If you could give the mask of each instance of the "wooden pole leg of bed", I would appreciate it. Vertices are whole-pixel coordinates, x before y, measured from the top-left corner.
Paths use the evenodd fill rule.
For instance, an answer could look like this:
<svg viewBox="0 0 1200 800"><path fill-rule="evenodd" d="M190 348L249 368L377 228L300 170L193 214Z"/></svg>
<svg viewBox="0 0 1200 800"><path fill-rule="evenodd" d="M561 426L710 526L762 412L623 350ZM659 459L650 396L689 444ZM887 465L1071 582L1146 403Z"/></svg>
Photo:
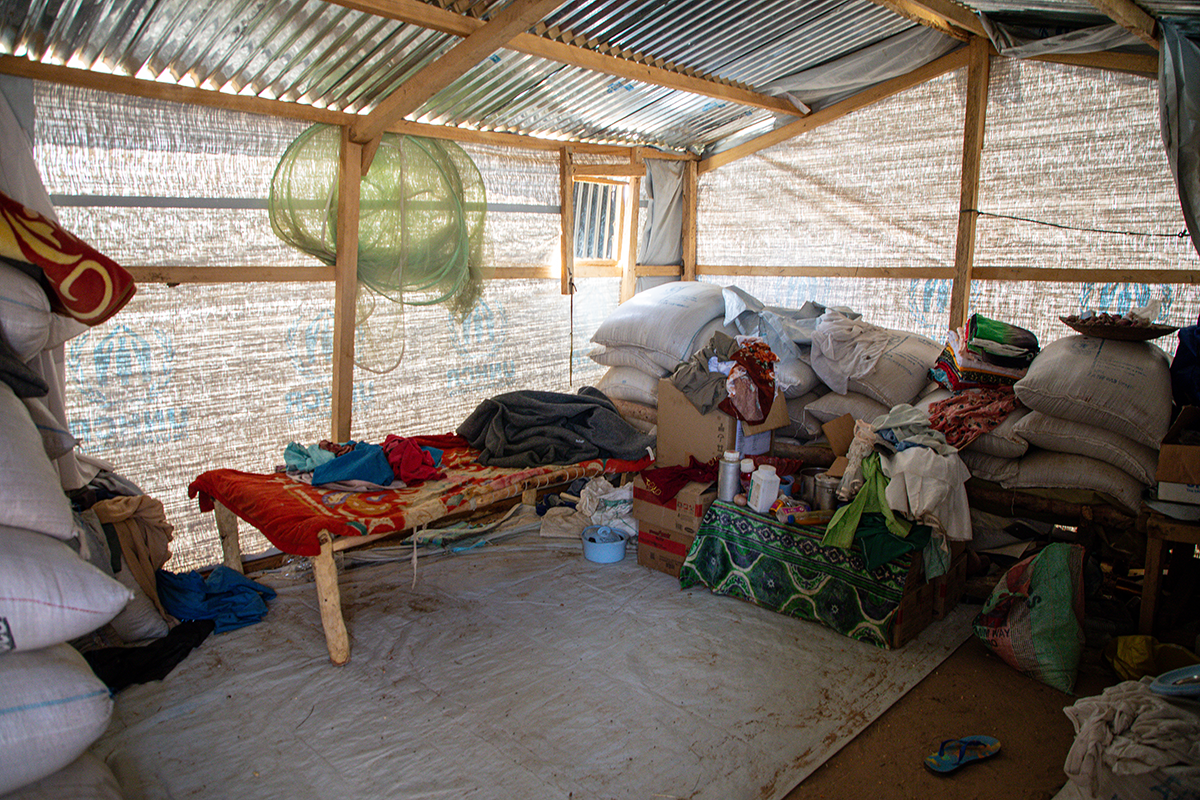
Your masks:
<svg viewBox="0 0 1200 800"><path fill-rule="evenodd" d="M312 560L321 618L331 662L339 666L348 662L350 655L350 649L347 631L341 610L337 571L334 555L332 536L327 532L323 531L318 534L321 550Z"/></svg>
<svg viewBox="0 0 1200 800"><path fill-rule="evenodd" d="M222 549L224 566L244 574L238 527L238 519L235 514L220 502L214 502L215 517Z"/></svg>

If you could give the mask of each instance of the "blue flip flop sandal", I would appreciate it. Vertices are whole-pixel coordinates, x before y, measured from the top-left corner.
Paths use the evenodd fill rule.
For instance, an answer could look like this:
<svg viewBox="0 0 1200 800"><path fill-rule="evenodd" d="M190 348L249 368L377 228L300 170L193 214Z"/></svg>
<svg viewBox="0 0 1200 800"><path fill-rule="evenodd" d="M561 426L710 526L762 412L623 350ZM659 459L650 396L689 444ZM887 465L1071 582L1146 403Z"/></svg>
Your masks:
<svg viewBox="0 0 1200 800"><path fill-rule="evenodd" d="M929 770L938 774L950 774L970 763L988 758L999 752L1001 746L999 741L993 737L982 735L974 735L943 741L937 753L927 756L924 760L924 764Z"/></svg>

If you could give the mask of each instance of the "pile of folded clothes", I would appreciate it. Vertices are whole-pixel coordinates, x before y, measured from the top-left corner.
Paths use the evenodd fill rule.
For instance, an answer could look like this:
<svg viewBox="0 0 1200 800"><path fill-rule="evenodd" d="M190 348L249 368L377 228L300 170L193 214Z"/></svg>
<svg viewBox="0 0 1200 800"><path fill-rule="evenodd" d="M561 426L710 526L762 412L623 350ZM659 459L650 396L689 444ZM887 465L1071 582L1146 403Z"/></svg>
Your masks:
<svg viewBox="0 0 1200 800"><path fill-rule="evenodd" d="M989 386L1011 386L1024 376L1030 364L1039 351L1038 339L1032 332L1011 324L989 319L976 314L970 317L966 326L950 332L945 348L931 371L932 376L941 384L952 391Z"/></svg>

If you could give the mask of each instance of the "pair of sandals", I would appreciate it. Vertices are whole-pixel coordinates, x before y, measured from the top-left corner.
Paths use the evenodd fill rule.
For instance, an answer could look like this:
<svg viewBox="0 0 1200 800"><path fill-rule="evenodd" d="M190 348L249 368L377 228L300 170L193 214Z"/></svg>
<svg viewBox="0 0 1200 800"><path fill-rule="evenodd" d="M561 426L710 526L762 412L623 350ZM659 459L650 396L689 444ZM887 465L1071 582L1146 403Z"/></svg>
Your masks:
<svg viewBox="0 0 1200 800"><path fill-rule="evenodd" d="M943 741L937 753L927 756L924 761L925 767L935 773L944 775L952 773L967 765L996 755L1000 750L1000 742L993 737L982 735L974 735Z"/></svg>

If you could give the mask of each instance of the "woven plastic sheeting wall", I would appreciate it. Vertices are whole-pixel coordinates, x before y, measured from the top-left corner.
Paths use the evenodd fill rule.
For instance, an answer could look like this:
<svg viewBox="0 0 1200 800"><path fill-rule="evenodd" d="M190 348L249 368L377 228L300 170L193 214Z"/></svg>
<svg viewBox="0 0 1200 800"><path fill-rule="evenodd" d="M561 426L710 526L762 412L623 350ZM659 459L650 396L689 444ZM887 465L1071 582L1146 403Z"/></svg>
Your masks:
<svg viewBox="0 0 1200 800"><path fill-rule="evenodd" d="M861 267L953 267L959 201L965 72L960 70L757 154L704 174L700 186L700 264ZM979 205L981 211L1070 226L1169 235L1151 236L1088 232L982 216L978 218L975 267L1197 269L1197 255L1189 240L1172 235L1185 227L1159 136L1156 83L1147 79L1090 69L993 58ZM1198 310L1196 289L1188 285L977 281L972 286L971 311L1030 328L1044 343L1071 333L1057 317L1087 309L1123 312L1160 298L1164 321L1191 324ZM808 300L852 306L874 324L919 332L941 341L949 320L949 279L752 278L711 275L705 281L735 283L770 304L796 307ZM1156 342L1172 353L1176 342L1169 336Z"/></svg>
<svg viewBox="0 0 1200 800"><path fill-rule="evenodd" d="M1156 81L1124 74L1045 63L995 59L992 77L979 204L981 212L1020 217L1054 225L983 216L978 219L975 267L1056 269L1198 269L1200 260L1189 238L1177 235L1186 229L1161 139ZM1195 287L1182 284L1080 283L974 281L971 308L987 316L1010 321L1034 331L1043 343L1074 333L1057 318L1086 310L1123 312L1160 299L1162 321L1177 325L1194 324L1200 298ZM1177 342L1174 336L1155 340L1157 345L1173 353Z"/></svg>
<svg viewBox="0 0 1200 800"><path fill-rule="evenodd" d="M142 283L133 301L116 318L67 343L69 422L85 453L110 461L120 473L163 502L175 531L170 569L181 571L217 562L221 556L213 520L186 497L186 486L203 470L225 467L258 472L274 470L288 441L311 443L330 436L333 283L254 283L168 286ZM270 177L283 150L306 125L283 120L38 84L36 152L42 173L65 227L123 264L146 266L311 266L317 263L280 243L270 229L265 209ZM583 280L573 308L555 280L489 280L482 302L462 324L440 307L395 309L393 322L403 326L405 356L398 370L385 376L355 371L353 438L377 442L387 435L451 432L484 398L517 388L568 391L598 379L604 370L586 358L590 334L617 304L617 280ZM480 146L468 149L484 176L490 204L485 255L500 276L505 268L554 266L558 256L558 155ZM248 553L267 548L266 541L255 534L243 543Z"/></svg>
<svg viewBox="0 0 1200 800"><path fill-rule="evenodd" d="M832 267L944 267L953 264L961 160L965 71L957 71L761 152L733 162L700 176L698 262L705 266ZM855 308L874 324L942 337L945 322L937 310L948 302L948 282L833 278L754 277L711 275L704 279L723 284L735 283L768 304L799 308L806 300Z"/></svg>

